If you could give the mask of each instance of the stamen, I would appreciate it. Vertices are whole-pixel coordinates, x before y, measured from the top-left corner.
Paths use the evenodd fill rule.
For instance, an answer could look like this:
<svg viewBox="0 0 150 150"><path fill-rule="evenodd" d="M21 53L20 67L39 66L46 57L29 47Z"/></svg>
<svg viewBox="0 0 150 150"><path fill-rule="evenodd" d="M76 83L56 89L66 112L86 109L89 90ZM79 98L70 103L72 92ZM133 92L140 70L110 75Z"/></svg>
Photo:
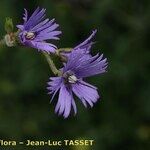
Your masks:
<svg viewBox="0 0 150 150"><path fill-rule="evenodd" d="M27 32L25 36L27 40L33 40L35 37L35 33L31 32Z"/></svg>
<svg viewBox="0 0 150 150"><path fill-rule="evenodd" d="M75 75L72 75L68 77L68 82L73 84L77 82L78 79L77 78Z"/></svg>

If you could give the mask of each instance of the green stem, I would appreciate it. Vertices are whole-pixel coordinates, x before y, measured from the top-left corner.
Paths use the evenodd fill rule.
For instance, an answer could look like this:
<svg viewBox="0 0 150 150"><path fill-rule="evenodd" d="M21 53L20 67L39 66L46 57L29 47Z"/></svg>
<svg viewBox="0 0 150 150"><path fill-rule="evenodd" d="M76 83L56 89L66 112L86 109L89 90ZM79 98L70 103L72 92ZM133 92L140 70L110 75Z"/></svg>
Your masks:
<svg viewBox="0 0 150 150"><path fill-rule="evenodd" d="M62 51L63 52L68 53L72 51L72 48L59 48L61 49L56 49L56 55L61 56Z"/></svg>
<svg viewBox="0 0 150 150"><path fill-rule="evenodd" d="M55 54L59 57L60 57L62 61L66 62L67 60L66 56L62 54L64 53L62 52L66 53L70 53L73 49L74 48L59 48L61 49L56 49L56 53Z"/></svg>
<svg viewBox="0 0 150 150"><path fill-rule="evenodd" d="M59 48L61 49L57 49L57 51L61 52L65 51L66 52L71 52L72 50L72 48Z"/></svg>
<svg viewBox="0 0 150 150"><path fill-rule="evenodd" d="M43 54L45 57L52 71L55 75L61 75L61 73L56 67L53 61L50 56L51 55L46 54L48 53L43 52Z"/></svg>

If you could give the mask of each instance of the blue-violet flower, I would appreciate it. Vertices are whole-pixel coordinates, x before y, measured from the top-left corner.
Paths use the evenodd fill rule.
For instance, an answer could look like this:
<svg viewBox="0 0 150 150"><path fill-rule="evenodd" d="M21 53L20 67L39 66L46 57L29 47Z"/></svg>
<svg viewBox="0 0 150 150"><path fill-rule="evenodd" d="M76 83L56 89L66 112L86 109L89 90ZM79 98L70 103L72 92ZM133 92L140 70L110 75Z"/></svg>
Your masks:
<svg viewBox="0 0 150 150"><path fill-rule="evenodd" d="M50 43L47 43L46 40L54 39L56 40L60 39L57 37L60 33L61 35L61 31L57 31L56 29L57 29L59 25L55 23L55 19L50 20L48 19L44 19L45 15L45 13L46 9L41 9L38 7L30 17L28 17L28 13L26 9L25 10L24 16L23 18L24 22L22 25L18 25L16 26L20 29L19 38L20 41L23 45L38 49L39 50L44 51L50 53L48 52L54 53L56 48L57 48L56 46Z"/></svg>
<svg viewBox="0 0 150 150"><path fill-rule="evenodd" d="M97 87L94 86L84 81L84 78L100 74L106 72L107 64L107 58L103 59L103 54L99 56L99 54L89 58L88 56L83 53L79 51L72 51L69 56L68 59L67 63L65 63L63 68L61 69L62 75L58 77L51 77L47 88L49 92L49 94L53 94L51 101L52 101L57 92L59 91L59 96L58 101L55 108L55 112L59 114L64 116L64 119L68 117L71 111L72 107L76 115L77 111L77 110L75 102L73 97L73 93L79 98L86 108L88 103L90 105L89 106L93 107L93 104L96 103L99 98L99 95L97 91Z"/></svg>

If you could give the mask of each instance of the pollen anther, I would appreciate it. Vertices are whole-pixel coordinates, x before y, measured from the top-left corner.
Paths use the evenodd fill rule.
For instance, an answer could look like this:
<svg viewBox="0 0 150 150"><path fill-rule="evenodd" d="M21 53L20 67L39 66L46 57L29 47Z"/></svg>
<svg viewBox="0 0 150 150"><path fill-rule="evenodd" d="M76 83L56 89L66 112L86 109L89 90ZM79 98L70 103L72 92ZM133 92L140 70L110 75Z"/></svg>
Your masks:
<svg viewBox="0 0 150 150"><path fill-rule="evenodd" d="M25 39L32 40L35 38L35 33L31 32L27 32L25 36L27 38Z"/></svg>
<svg viewBox="0 0 150 150"><path fill-rule="evenodd" d="M78 79L77 78L75 75L72 75L68 77L68 82L73 84L77 82Z"/></svg>

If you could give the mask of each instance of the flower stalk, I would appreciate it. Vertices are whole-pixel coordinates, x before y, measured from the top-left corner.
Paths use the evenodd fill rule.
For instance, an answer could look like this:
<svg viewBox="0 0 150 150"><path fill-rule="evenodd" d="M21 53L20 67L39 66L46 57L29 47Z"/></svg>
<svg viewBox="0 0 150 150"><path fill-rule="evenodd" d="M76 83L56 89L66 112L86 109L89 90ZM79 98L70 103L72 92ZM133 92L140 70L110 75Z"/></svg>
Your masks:
<svg viewBox="0 0 150 150"><path fill-rule="evenodd" d="M49 66L54 74L59 76L60 74L61 76L61 71L59 71L56 67L56 66L53 61L51 57L49 56L51 55L46 54L48 53L42 52L46 59L49 65Z"/></svg>
<svg viewBox="0 0 150 150"><path fill-rule="evenodd" d="M56 50L56 51L60 53L61 52L71 52L72 50L72 48L60 48Z"/></svg>

